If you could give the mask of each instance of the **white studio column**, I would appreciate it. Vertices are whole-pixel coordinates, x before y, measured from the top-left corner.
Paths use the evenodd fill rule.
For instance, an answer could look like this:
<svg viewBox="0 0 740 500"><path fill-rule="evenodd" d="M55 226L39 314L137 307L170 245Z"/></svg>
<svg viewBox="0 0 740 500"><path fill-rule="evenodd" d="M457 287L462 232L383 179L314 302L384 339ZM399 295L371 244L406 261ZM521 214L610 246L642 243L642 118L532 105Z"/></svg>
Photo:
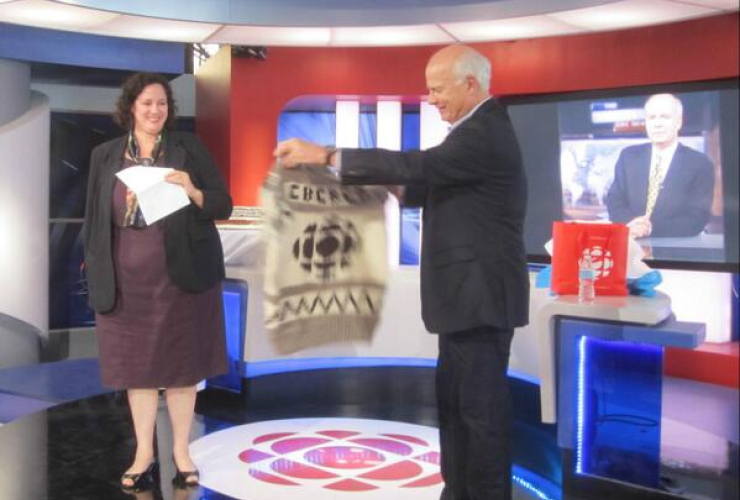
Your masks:
<svg viewBox="0 0 740 500"><path fill-rule="evenodd" d="M424 150L439 144L444 140L448 132L449 124L443 121L436 107L432 106L426 101L420 102L420 149Z"/></svg>
<svg viewBox="0 0 740 500"><path fill-rule="evenodd" d="M0 126L0 197L0 313L20 320L39 330L43 336L48 335L49 249L49 157L50 109L48 97L33 91L30 101L30 108L17 118ZM3 95L6 89L0 84ZM0 101L9 97L2 95Z"/></svg>
<svg viewBox="0 0 740 500"><path fill-rule="evenodd" d="M336 118L336 147L355 148L359 147L359 125L360 105L359 101L337 101L335 110Z"/></svg>
<svg viewBox="0 0 740 500"><path fill-rule="evenodd" d="M402 146L402 102L397 101L379 101L376 108L377 120L377 147L394 151L400 151ZM395 196L389 196L385 206L387 241L389 269L396 269L399 264L400 234L400 206Z"/></svg>
<svg viewBox="0 0 740 500"><path fill-rule="evenodd" d="M30 106L30 64L3 59L0 59L0 127L16 119L26 112Z"/></svg>

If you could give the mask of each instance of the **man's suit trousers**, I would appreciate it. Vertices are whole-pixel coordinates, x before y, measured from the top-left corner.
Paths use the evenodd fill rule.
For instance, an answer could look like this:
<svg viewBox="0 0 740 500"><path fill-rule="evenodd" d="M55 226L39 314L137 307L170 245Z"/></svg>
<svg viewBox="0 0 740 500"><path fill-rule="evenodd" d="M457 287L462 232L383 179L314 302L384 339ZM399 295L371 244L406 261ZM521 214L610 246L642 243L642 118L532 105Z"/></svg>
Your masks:
<svg viewBox="0 0 740 500"><path fill-rule="evenodd" d="M511 415L507 371L513 331L484 326L469 330L439 335L439 356L436 375L437 400L440 419L441 470L445 485L441 500L511 500Z"/></svg>

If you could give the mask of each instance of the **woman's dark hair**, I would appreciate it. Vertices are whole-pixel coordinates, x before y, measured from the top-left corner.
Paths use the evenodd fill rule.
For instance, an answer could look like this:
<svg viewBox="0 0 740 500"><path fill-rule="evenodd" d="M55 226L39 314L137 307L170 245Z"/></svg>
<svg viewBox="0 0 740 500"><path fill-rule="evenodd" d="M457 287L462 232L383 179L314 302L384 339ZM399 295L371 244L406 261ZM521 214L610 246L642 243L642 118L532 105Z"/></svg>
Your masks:
<svg viewBox="0 0 740 500"><path fill-rule="evenodd" d="M169 129L173 128L177 110L171 87L167 79L161 75L153 73L136 73L127 79L124 83L121 89L121 93L116 103L116 107L113 116L114 121L120 126L126 130L131 130L133 127L131 110L136 100L146 86L153 84L160 84L164 89L167 97L168 105L168 116L164 127Z"/></svg>

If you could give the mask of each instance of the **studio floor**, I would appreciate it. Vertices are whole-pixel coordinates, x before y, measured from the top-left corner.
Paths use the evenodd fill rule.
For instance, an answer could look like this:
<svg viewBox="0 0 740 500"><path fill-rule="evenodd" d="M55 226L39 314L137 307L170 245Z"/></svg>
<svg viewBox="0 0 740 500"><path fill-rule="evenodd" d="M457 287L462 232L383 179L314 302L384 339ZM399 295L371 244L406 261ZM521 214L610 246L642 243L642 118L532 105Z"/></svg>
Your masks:
<svg viewBox="0 0 740 500"><path fill-rule="evenodd" d="M309 500L437 500L443 484L439 473L439 450L430 369L407 368L334 371L273 375L249 383L240 395L209 387L199 394L191 447L192 455L203 475L200 488L180 489L171 484L175 471L170 455L171 431L164 398L160 398L156 435L158 466L154 487L134 494L120 490L117 480L132 458L134 442L124 393L104 391L97 383L97 363L93 358L0 370L0 415L6 423L0 427L0 500L142 499L204 499L273 500L279 498ZM558 498L558 486L519 466L514 470L515 499ZM75 400L75 394L88 393L88 397Z"/></svg>
<svg viewBox="0 0 740 500"><path fill-rule="evenodd" d="M254 500L298 499L303 500L438 500L441 489L436 411L434 407L433 370L426 368L394 367L326 370L278 374L251 379L239 394L208 387L199 394L190 450L203 476L200 488L180 489L171 484L175 471L170 455L171 441L170 423L162 397L157 419L158 470L153 489L132 494L119 489L118 478L131 462L134 442L124 393L106 392L98 383L97 360L83 359L0 370L0 455L0 499L5 500L225 499ZM698 500L737 498L737 392L679 382L669 384L671 416L665 422L664 467L679 483L679 497ZM519 409L515 429L514 500L568 498L557 483L562 474L562 458L556 443L554 427L537 423L537 387L513 381L514 406ZM713 430L697 432L696 423L706 419ZM698 437L701 443L686 447L686 440Z"/></svg>

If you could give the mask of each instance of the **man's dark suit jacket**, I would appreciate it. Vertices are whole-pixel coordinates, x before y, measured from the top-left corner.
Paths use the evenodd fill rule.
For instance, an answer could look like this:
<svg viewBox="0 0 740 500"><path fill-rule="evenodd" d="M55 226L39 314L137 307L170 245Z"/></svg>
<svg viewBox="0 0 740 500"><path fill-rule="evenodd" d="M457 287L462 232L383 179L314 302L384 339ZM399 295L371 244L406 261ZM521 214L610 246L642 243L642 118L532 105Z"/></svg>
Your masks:
<svg viewBox="0 0 740 500"><path fill-rule="evenodd" d="M170 132L166 140L164 166L188 172L193 183L204 194L204 205L201 210L193 203L164 218L165 244L168 272L174 284L185 291L198 292L208 289L224 278L223 252L219 235L213 220L229 218L232 208L232 200L215 163L205 148L193 134ZM96 146L91 155L87 194L84 230L84 246L86 273L88 281L90 306L98 313L110 312L115 307L116 289L112 247L112 228L111 209L115 175L122 165L127 135Z"/></svg>
<svg viewBox="0 0 740 500"><path fill-rule="evenodd" d="M453 333L485 325L508 329L528 323L529 279L522 233L526 204L526 180L518 144L506 109L491 98L480 106L472 116L451 131L443 143L427 150L401 153L382 150L341 150L342 182L348 184L368 184L403 185L407 187L406 200L423 207L423 235L421 261L422 316L428 331L436 333Z"/></svg>
<svg viewBox="0 0 740 500"><path fill-rule="evenodd" d="M714 168L710 159L703 154L679 143L664 180L651 216L652 230L651 236L662 237L684 237L698 235L709 221L714 189ZM651 164L652 145L648 143L625 148L621 153L615 167L614 180L606 198L606 203L611 221L627 223L636 217L645 215Z"/></svg>

